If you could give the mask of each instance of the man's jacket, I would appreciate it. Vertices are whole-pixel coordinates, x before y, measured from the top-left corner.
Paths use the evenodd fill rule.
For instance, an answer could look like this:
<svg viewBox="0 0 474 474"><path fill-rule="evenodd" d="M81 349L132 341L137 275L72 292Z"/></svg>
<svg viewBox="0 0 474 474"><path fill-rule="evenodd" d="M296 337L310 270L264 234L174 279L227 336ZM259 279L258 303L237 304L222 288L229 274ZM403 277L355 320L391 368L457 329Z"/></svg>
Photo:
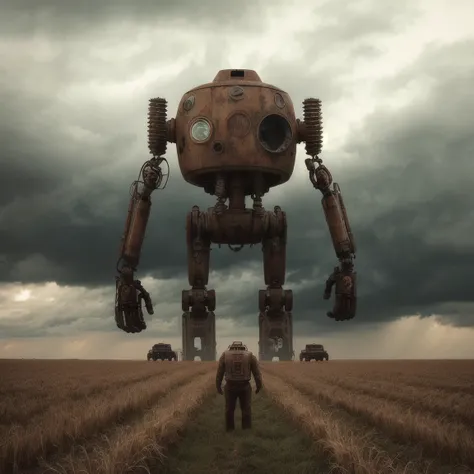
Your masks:
<svg viewBox="0 0 474 474"><path fill-rule="evenodd" d="M253 375L257 388L260 389L262 385L262 378L257 359L251 351L231 350L226 350L221 356L219 360L216 378L216 386L220 389L224 376L226 381L230 385L242 384L251 380L251 376Z"/></svg>

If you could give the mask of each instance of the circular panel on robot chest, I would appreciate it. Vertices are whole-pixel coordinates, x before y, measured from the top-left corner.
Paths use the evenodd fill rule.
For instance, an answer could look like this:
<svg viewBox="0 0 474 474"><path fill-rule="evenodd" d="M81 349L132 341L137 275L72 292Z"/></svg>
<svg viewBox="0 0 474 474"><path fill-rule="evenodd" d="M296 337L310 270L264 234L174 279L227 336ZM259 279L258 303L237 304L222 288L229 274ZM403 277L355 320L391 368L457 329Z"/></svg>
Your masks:
<svg viewBox="0 0 474 474"><path fill-rule="evenodd" d="M183 107L185 111L190 111L193 107L195 103L195 97L194 95L190 95L185 101L184 100Z"/></svg>
<svg viewBox="0 0 474 474"><path fill-rule="evenodd" d="M281 153L288 149L291 143L292 137L292 132L290 124L286 118L278 114L270 114L261 121L258 130L258 138L264 149L271 153Z"/></svg>
<svg viewBox="0 0 474 474"><path fill-rule="evenodd" d="M243 112L235 112L228 118L227 123L227 130L230 136L240 138L244 137L250 132L251 124L249 117Z"/></svg>

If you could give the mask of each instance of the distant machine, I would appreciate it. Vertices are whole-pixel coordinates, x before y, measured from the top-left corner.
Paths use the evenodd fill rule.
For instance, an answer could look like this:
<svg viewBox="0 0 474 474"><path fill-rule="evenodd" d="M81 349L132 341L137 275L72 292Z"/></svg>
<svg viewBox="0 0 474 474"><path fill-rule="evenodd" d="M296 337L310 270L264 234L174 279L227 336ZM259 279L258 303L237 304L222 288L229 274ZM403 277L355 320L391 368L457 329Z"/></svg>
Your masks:
<svg viewBox="0 0 474 474"><path fill-rule="evenodd" d="M264 361L275 356L272 340L280 339L279 360L291 360L293 352L293 292L285 289L287 230L286 214L278 205L271 212L263 209L262 198L272 188L287 182L293 173L298 143L305 142L307 155L306 164L312 185L323 194L322 204L339 264L329 279L324 298L329 298L331 288L335 285L335 306L329 316L337 321L353 319L356 311L356 275L354 271L355 245L339 186L335 182L331 189L332 176L319 157L322 145L321 100L308 98L303 102L304 120L297 119L291 97L279 88L262 82L254 70L220 70L211 83L201 85L185 93L180 102L175 119L167 120L167 102L163 98L150 99L148 122L149 150L153 157L142 166L139 176L132 186L132 194L117 266L115 316L117 327L129 333L136 333L146 329L141 304L143 299L149 314L154 314L151 298L134 274L137 269L151 206L150 193L167 185L168 171L163 172L161 166L169 164L164 156L168 142L176 144L179 166L185 181L216 197L216 204L204 212L196 205L186 217L186 237L188 256L188 278L191 289L182 292L182 343L184 360L192 360L198 355L203 360L216 360L215 310L216 306L216 291L207 288L208 282L211 244L225 244L236 253L246 245L262 244L265 289L259 291L259 354ZM246 207L247 195L254 201L251 209ZM201 338L200 351L196 350L194 340Z"/></svg>
<svg viewBox="0 0 474 474"><path fill-rule="evenodd" d="M299 357L300 361L304 361L308 362L312 360L319 361L328 361L329 357L328 352L325 350L323 345L319 344L307 344L304 349L301 350Z"/></svg>
<svg viewBox="0 0 474 474"><path fill-rule="evenodd" d="M177 352L173 351L171 345L164 343L158 343L154 345L150 349L147 354L147 359L148 361L152 360L155 361L159 360L164 361L166 360L171 361L178 361L178 356Z"/></svg>

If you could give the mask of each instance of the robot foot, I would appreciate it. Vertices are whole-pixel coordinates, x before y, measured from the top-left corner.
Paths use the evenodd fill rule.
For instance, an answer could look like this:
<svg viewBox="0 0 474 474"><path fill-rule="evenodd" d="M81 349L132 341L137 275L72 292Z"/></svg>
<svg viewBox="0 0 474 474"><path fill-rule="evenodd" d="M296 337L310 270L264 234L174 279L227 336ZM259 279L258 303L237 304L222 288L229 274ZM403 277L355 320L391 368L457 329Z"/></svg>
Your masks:
<svg viewBox="0 0 474 474"><path fill-rule="evenodd" d="M183 360L189 361L193 361L197 355L201 361L216 361L216 342L215 319L215 314L213 311L199 310L183 311L182 322L182 334ZM195 348L195 341L196 337L200 339L201 349Z"/></svg>

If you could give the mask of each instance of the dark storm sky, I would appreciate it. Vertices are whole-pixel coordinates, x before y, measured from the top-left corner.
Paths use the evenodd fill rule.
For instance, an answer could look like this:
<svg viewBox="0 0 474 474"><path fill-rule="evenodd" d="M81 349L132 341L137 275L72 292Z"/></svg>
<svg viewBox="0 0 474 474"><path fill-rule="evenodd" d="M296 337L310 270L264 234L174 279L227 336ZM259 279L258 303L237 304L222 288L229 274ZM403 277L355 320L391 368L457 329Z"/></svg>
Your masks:
<svg viewBox="0 0 474 474"><path fill-rule="evenodd" d="M147 99L156 95L168 97L170 118L184 91L209 80L230 61L224 38L246 35L249 41L267 41L260 31L271 20L275 10L245 3L203 2L115 2L3 1L0 23L1 60L0 65L0 247L2 284L38 284L53 281L60 285L96 288L114 284L114 269L128 201L128 189L147 155L145 131ZM356 264L359 275L359 323L388 322L408 314L441 315L443 324L473 326L471 276L474 263L474 194L472 190L474 146L474 43L473 39L428 45L414 59L383 78L373 77L374 90L379 98L345 134L342 144L331 147L331 131L322 157L341 186L358 247ZM334 2L318 9L320 24L294 32L294 58L273 52L266 61L258 59L261 52L250 51L246 64L256 65L261 78L290 92L301 117L301 101L308 96L320 96L329 130L345 127L341 111L358 108L356 79L348 77L364 63L379 60L383 52L375 39L400 35L421 13L407 3L395 7L377 2L367 10L343 10L343 2ZM270 192L263 204L269 209L277 202L287 212L289 225L288 282L295 290L295 320L314 321L321 330L334 329L334 322L324 319L329 306L322 300L323 282L336 263L320 202L320 195L311 188L301 164L306 156L300 150L294 180L278 193ZM153 295L154 300L179 303L181 289L187 287L184 220L193 203L205 208L214 202L201 191L184 183L176 164L176 153L170 145L168 156L173 169L167 190L153 194L154 203L139 275L170 279L168 291ZM237 315L245 315L249 324L255 323L258 287L241 286L243 271L262 272L260 247L234 254L223 248L212 252L212 268L222 276L234 275L235 281L233 292L219 294L219 278L209 283ZM71 317L62 310L55 318L35 318L37 325L19 327L6 315L0 322L4 335L36 334ZM97 328L113 326L109 309L97 316ZM410 98L390 106L381 99L407 93ZM163 319L176 316L171 310Z"/></svg>

